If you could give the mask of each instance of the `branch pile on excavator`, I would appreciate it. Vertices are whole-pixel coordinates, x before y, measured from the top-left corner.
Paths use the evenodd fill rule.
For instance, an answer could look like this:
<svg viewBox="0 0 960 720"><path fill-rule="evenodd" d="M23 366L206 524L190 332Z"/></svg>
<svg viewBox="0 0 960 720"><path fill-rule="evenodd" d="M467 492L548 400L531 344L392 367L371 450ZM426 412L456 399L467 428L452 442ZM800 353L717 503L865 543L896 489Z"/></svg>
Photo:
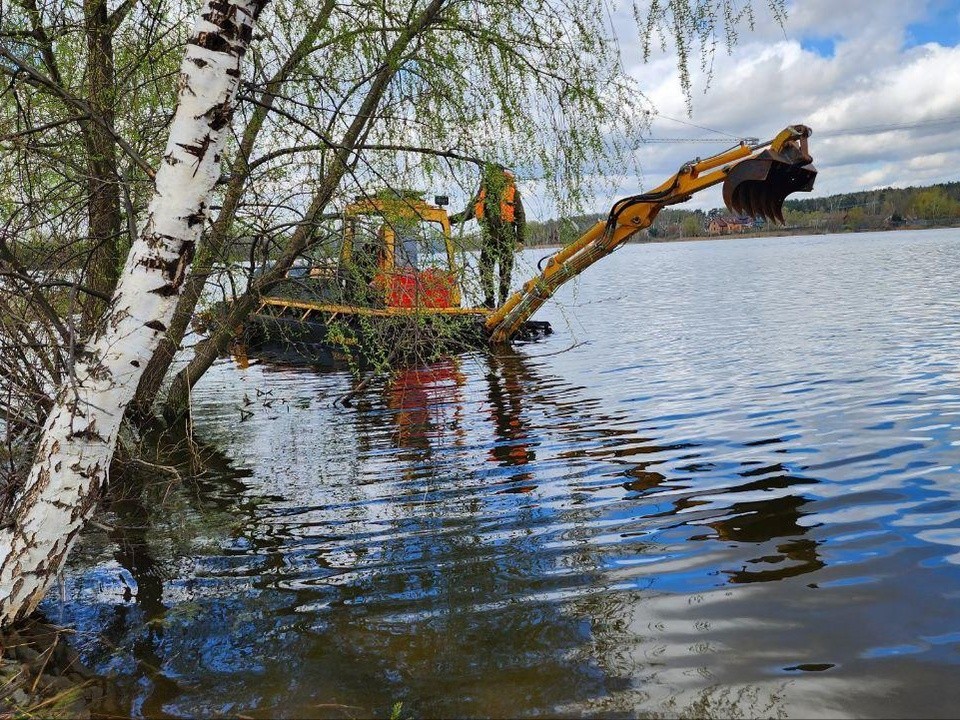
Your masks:
<svg viewBox="0 0 960 720"><path fill-rule="evenodd" d="M773 140L753 145L744 143L711 157L688 162L672 177L650 192L622 199L614 204L606 220L599 222L578 239L548 259L542 272L527 282L485 321L485 328L492 343L507 342L517 334L526 322L560 286L624 244L629 238L650 225L664 207L686 201L695 193L722 182L725 205L735 212L753 217L761 217L784 223L782 207L786 197L793 192L812 190L816 173L806 144L812 130L802 124L784 128Z"/></svg>

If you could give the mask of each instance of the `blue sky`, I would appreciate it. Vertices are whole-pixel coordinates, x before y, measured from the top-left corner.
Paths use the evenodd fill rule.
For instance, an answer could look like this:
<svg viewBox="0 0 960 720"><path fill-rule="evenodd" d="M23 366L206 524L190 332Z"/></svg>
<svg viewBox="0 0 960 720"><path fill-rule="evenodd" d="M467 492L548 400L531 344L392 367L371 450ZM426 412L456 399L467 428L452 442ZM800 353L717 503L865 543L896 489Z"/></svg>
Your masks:
<svg viewBox="0 0 960 720"><path fill-rule="evenodd" d="M945 46L957 46L960 30L960 2L944 0L940 2L930 3L924 10L922 17L916 22L909 24L906 29L905 47L928 43L938 43Z"/></svg>
<svg viewBox="0 0 960 720"><path fill-rule="evenodd" d="M764 0L753 0L758 15L754 31L742 30L738 44L729 54L720 48L715 55L710 82L695 64L691 115L681 89L674 55L669 48L643 64L637 40L620 37L626 67L659 113L650 130L651 138L679 138L770 137L786 125L801 122L814 128L811 146L820 173L814 196L888 186L906 186L960 180L960 0L787 0L788 17L782 28L770 17ZM617 178L617 187L596 198L596 211L604 211L615 198L655 185L694 155L709 155L725 147L721 144L649 144L637 150L643 177L627 174ZM719 192L700 195L684 207L713 207L721 205Z"/></svg>

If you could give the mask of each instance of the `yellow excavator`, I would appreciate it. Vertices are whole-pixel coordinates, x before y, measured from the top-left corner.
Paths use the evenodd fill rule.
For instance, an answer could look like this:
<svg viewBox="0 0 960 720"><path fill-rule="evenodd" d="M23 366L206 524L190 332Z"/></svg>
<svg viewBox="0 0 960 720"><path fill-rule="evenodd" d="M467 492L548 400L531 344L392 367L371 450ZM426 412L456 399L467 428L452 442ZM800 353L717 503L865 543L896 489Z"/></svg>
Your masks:
<svg viewBox="0 0 960 720"><path fill-rule="evenodd" d="M343 215L342 242L337 262L302 271L305 276L266 297L245 327L246 346L254 352L267 343L279 343L310 361L338 360L369 342L399 347L411 337L430 344L455 337L453 348L510 342L514 339L536 337L550 331L547 325L529 319L562 285L651 225L662 208L687 201L695 193L723 182L723 202L736 213L783 223L783 201L792 192L812 190L816 174L807 145L812 130L802 124L786 127L771 140L754 144L743 143L713 156L685 163L675 174L653 190L617 201L606 218L548 258L541 273L528 281L499 308L461 307L463 270L457 264L446 210L438 203L430 204L417 197L402 195L360 200L348 206ZM415 352L422 359L437 352ZM410 332L410 321L416 322L416 332Z"/></svg>
<svg viewBox="0 0 960 720"><path fill-rule="evenodd" d="M484 321L485 329L492 343L508 342L531 316L566 282L621 246L638 232L650 226L663 207L684 202L694 194L722 182L724 203L734 212L784 223L782 210L785 197L794 192L812 190L816 174L808 148L811 129L803 125L794 125L786 128L770 141L753 145L743 144L708 158L687 163L674 175L652 191L622 199L613 205L606 220L597 223L578 239L549 258L540 274L527 282Z"/></svg>

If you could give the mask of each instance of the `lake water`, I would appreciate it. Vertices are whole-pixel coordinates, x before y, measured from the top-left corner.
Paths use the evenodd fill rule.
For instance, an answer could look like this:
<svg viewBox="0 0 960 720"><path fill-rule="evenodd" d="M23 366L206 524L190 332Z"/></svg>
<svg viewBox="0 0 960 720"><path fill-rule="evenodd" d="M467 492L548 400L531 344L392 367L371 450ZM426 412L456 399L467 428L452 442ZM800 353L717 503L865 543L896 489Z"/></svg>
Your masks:
<svg viewBox="0 0 960 720"><path fill-rule="evenodd" d="M552 321L556 334L542 342L411 370L369 390L351 408L333 405L354 384L347 373L219 362L194 392L195 436L222 468L153 489L152 501L115 500L105 519L116 531L91 530L74 556L61 594L44 602L48 616L78 629L74 642L97 669L116 678L124 714L348 717L388 716L397 702L400 716L956 717L960 703L960 234L959 230L628 245L566 288L537 317Z"/></svg>

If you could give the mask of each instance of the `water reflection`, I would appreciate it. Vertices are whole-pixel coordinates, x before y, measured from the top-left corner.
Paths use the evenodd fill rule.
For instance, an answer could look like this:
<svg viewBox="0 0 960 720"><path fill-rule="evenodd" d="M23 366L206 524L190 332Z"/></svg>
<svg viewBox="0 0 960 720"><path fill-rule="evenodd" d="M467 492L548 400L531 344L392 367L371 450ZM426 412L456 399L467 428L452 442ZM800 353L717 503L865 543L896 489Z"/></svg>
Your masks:
<svg viewBox="0 0 960 720"><path fill-rule="evenodd" d="M738 488L736 492L754 494L757 499L734 502L730 505L727 517L707 523L722 541L753 545L759 550L771 548L770 552L748 559L740 570L724 570L732 583L768 582L801 575L819 570L825 564L817 552L818 541L806 536L811 529L798 523L804 514L802 508L811 502L801 494L782 494L790 488L802 490L804 485L813 484L814 480L786 474L784 466L778 464L773 466L741 473L744 477L752 477L762 473L762 477Z"/></svg>
<svg viewBox="0 0 960 720"><path fill-rule="evenodd" d="M226 474L165 489L173 496L150 508L127 495L115 500L114 557L124 588L113 600L111 617L101 619L103 643L123 650L122 674L135 713L172 715L227 711L270 715L282 706L304 715L336 715L363 697L360 713L382 712L398 699L429 715L466 714L510 716L520 708L583 708L628 689L636 671L602 665L595 648L619 644L632 633L616 588L648 588L670 565L656 562L674 541L659 543L656 534L684 529L689 539L762 548L764 553L723 571L732 583L769 581L815 570L823 564L797 522L804 500L790 492L814 481L787 475L785 466L739 469L740 484L726 490L745 500L725 504L725 517L680 518L710 503L689 480L696 468L696 445L656 443L649 425L641 436L628 428L638 420L610 412L515 351L402 370L347 415L356 443L335 448L338 464L351 464L342 454L354 452L353 474L308 487L280 481L277 494ZM255 418L230 429L258 434L286 433L290 413L274 413L302 391L262 401ZM159 527L176 532L186 527L198 534L185 538L194 566L185 573ZM298 448L320 461L333 448L310 446L308 424L291 421L299 433ZM232 698L227 705L204 699L211 680ZM285 671L294 664L312 679L308 687ZM684 457L683 474L666 459ZM208 468L222 457L207 448ZM225 424L233 414L220 398ZM317 376L301 374L303 390ZM646 538L639 546L623 542L632 537ZM653 571L626 574L625 566ZM264 365L265 378L278 369ZM79 600L90 590L78 585Z"/></svg>
<svg viewBox="0 0 960 720"><path fill-rule="evenodd" d="M485 376L489 417L494 430L494 441L488 455L490 460L504 467L523 467L536 460L535 450L531 447L529 422L524 419L522 409L523 397L536 387L536 379L521 354L502 348L499 352L486 357L487 366ZM500 492L530 492L537 487L529 483L533 476L531 472L517 470L509 478L515 485Z"/></svg>
<svg viewBox="0 0 960 720"><path fill-rule="evenodd" d="M154 704L154 696L167 697L177 692L177 683L156 670L163 665L162 649L164 637L162 620L168 608L162 602L164 572L147 538L148 525L151 515L143 504L135 486L136 476L125 479L111 489L112 499L110 506L117 523L108 536L116 548L114 558L117 566L129 574L120 580L125 585L121 601L113 607L113 617L109 618L101 631L104 644L123 647L131 628L139 629L130 640L128 651L137 673L144 678L144 691L138 701L147 706Z"/></svg>

